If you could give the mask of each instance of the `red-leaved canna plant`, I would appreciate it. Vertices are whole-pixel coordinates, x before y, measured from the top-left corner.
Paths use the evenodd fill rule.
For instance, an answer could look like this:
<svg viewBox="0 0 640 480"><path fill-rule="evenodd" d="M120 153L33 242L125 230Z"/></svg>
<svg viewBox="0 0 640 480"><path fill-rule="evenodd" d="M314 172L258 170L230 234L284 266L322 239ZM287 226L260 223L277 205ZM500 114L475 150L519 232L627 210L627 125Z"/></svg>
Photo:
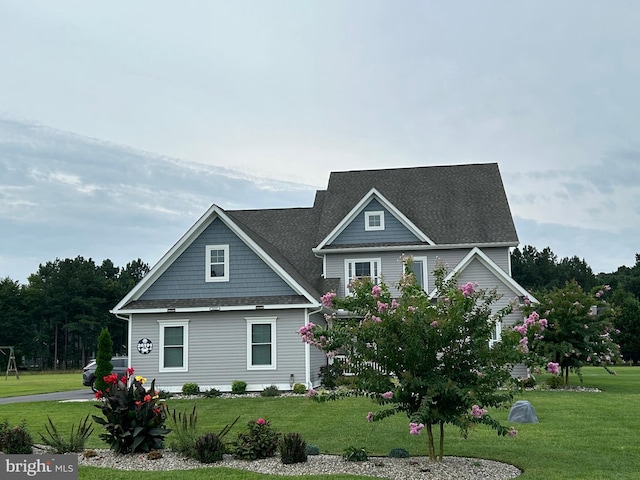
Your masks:
<svg viewBox="0 0 640 480"><path fill-rule="evenodd" d="M105 418L93 415L93 420L105 427L106 433L101 434L100 438L107 442L116 453L123 453L146 452L163 448L165 436L172 430L165 428L165 423L168 413L166 405L159 401L159 396L155 388L155 380L152 381L149 389L145 388L146 379L140 376L133 376L134 368L128 368L126 374L120 378L114 373L104 377L107 387L104 392L100 391L96 392L96 399L101 400L101 405L94 405L100 409Z"/></svg>

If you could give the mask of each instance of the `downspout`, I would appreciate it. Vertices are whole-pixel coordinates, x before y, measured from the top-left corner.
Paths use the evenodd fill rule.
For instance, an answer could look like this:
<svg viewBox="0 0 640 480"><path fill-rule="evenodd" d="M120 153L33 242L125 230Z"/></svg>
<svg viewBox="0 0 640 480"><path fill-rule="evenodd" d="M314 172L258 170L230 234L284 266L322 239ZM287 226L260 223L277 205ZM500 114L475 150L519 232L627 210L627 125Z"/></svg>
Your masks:
<svg viewBox="0 0 640 480"><path fill-rule="evenodd" d="M111 311L118 319L128 321L127 330L127 347L128 367L131 367L132 358L131 345L132 331L132 327L131 314L125 316L121 314L115 313Z"/></svg>
<svg viewBox="0 0 640 480"><path fill-rule="evenodd" d="M310 370L311 368L310 355L310 345L307 343L305 343L305 383L308 389L312 388L311 379L311 374ZM309 312L309 310L305 308L305 326L309 324L309 319L311 315L321 312L325 308L321 306L319 309Z"/></svg>

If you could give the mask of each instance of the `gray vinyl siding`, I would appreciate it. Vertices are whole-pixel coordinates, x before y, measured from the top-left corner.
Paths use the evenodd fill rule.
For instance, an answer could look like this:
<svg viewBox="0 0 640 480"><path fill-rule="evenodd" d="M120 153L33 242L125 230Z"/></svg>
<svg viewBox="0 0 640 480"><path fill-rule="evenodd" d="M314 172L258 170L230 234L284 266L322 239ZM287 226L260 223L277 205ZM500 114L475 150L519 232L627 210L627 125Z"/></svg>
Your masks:
<svg viewBox="0 0 640 480"><path fill-rule="evenodd" d="M133 319L131 342L131 364L138 374L142 375L150 381L155 378L157 388L170 391L179 391L185 382L195 382L203 389L216 388L228 392L234 379L247 382L251 390L261 390L265 387L273 384L282 389L289 389L290 374L293 374L296 382L305 383L305 346L297 332L298 328L304 324L305 318L304 310L295 310L224 312L215 312L184 314L136 314ZM276 370L247 370L247 318L269 318L276 317ZM189 320L188 357L188 372L159 372L160 347L160 326L157 320ZM138 353L136 346L140 338L150 338L153 343L153 351L145 355Z"/></svg>
<svg viewBox="0 0 640 480"><path fill-rule="evenodd" d="M292 288L261 259L219 219L215 219L210 225L141 296L141 300L160 299L182 299L232 297L289 295L296 294ZM229 245L229 282L205 282L205 250L207 245Z"/></svg>
<svg viewBox="0 0 640 480"><path fill-rule="evenodd" d="M403 271L403 265L400 259L404 256L427 257L428 280L427 291L433 290L435 283L433 272L439 261L443 262L451 271L472 249L422 250L415 250L405 249L403 252L395 251L380 253L367 252L363 253L352 253L328 254L326 264L326 278L340 278L339 295L345 295L345 260L380 258L382 279L394 296L400 295L397 286ZM508 260L509 252L507 247L487 248L481 249L487 256L506 272L508 272Z"/></svg>
<svg viewBox="0 0 640 480"><path fill-rule="evenodd" d="M419 239L410 231L376 200L372 200L335 239L330 243L333 245L344 245L382 243L414 242ZM384 211L385 230L365 231L365 212L371 212L374 211Z"/></svg>
<svg viewBox="0 0 640 480"><path fill-rule="evenodd" d="M507 306L513 299L518 297L518 292L514 292L511 288L500 279L496 277L476 259L469 264L460 277L460 283L473 282L477 282L481 287L489 289L496 288L497 292L502 297L494 303L494 311L497 311ZM517 310L501 319L503 328L514 325L522 321L522 314ZM528 373L525 365L519 364L514 367L512 371L512 375L518 377L527 377Z"/></svg>

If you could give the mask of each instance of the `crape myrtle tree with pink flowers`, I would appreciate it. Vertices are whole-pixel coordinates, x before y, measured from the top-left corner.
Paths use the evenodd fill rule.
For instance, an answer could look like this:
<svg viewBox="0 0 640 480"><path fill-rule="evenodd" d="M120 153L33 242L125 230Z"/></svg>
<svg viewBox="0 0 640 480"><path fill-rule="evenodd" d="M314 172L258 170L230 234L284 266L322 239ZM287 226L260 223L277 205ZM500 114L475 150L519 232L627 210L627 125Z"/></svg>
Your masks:
<svg viewBox="0 0 640 480"><path fill-rule="evenodd" d="M580 368L587 365L609 367L619 358L619 347L610 336L614 331L611 321L611 315L615 312L607 306L606 298L611 288L607 285L596 288L590 293L584 292L576 281L570 281L562 288L556 288L542 297L539 304L533 304L525 299L525 305L521 308L526 318L522 324L516 326L512 329L521 335L520 343L527 353L526 360L531 367L542 367L551 373L561 375L565 385L569 385L569 373L573 370L581 379Z"/></svg>
<svg viewBox="0 0 640 480"><path fill-rule="evenodd" d="M434 272L438 296L432 300L417 283L408 259L406 270L399 283L400 298L393 298L385 284L374 285L370 278L355 280L350 286L352 295L339 299L334 292L323 296L324 306L349 312L348 318L336 318L335 314L327 317L327 326L305 325L298 331L304 341L321 349L331 356L338 352L345 355L350 370L355 373L355 390L344 394L366 395L381 404L381 409L366 416L366 421L376 421L403 411L409 418L409 433L417 435L427 431L429 456L433 460L443 460L444 424L456 425L465 437L473 424L485 424L495 429L499 435L514 435L516 430L502 425L487 414L486 408L504 406L512 401L515 387L510 388L511 367L523 359L519 347L520 335L511 330L507 331L500 342L490 344L496 324L511 311L511 307L495 311L494 304L499 297L495 290L480 289L477 284L469 283L459 286L457 276L446 279L447 269L439 264ZM310 390L308 395L318 401L339 398L341 393ZM436 454L434 431L439 429L439 448Z"/></svg>

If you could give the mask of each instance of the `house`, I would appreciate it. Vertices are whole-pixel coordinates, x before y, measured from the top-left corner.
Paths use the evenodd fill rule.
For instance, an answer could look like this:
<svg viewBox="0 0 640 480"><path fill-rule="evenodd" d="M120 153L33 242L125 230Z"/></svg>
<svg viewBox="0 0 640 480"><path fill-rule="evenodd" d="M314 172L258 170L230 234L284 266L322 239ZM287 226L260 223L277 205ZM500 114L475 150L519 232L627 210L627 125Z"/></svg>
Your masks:
<svg viewBox="0 0 640 480"><path fill-rule="evenodd" d="M439 258L460 275L460 280L477 282L482 288L496 288L503 295L499 309L515 297L531 296L510 277L510 249L519 243L497 163L465 165L336 172L331 173L327 189L317 192L312 208L239 210L227 211L214 204L111 311L128 322L130 361L136 372L156 380L158 387L168 391L179 391L185 382L195 382L203 389L215 388L228 392L234 380L245 381L254 392L272 384L287 391L295 382L311 386L319 385L319 368L327 363L326 355L301 341L297 329L308 322L322 323L326 312L319 298L328 290L346 296L351 278L365 276L383 280L392 288L403 274L402 255L414 257L413 267L426 293L434 290L433 268ZM512 314L504 323L521 321L519 314Z"/></svg>

